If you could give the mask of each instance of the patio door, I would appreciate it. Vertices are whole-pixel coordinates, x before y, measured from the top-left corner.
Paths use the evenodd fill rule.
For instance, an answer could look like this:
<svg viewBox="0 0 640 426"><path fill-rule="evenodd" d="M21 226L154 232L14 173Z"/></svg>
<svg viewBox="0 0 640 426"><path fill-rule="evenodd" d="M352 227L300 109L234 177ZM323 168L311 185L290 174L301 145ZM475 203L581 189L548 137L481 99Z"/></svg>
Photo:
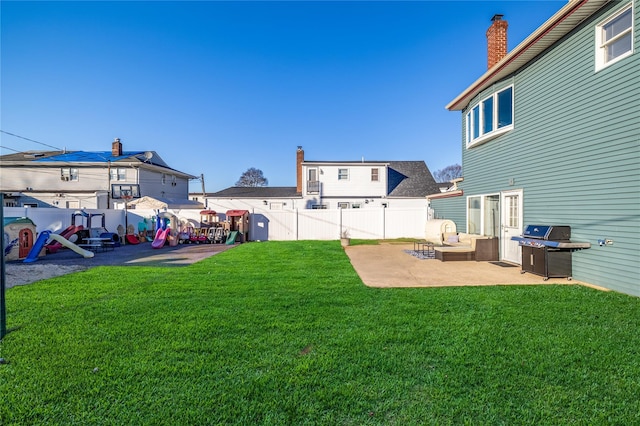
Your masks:
<svg viewBox="0 0 640 426"><path fill-rule="evenodd" d="M521 248L517 242L511 240L511 236L518 236L522 234L523 229L522 194L522 189L515 191L501 192L501 204L502 208L501 221L501 250L502 260L518 264L521 264Z"/></svg>

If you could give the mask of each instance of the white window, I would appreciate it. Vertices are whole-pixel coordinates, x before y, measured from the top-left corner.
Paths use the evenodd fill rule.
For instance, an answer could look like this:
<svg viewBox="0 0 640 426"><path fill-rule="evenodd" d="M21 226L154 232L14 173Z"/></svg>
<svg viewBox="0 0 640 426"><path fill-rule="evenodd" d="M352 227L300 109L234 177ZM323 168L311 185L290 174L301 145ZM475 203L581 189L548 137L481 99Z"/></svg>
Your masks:
<svg viewBox="0 0 640 426"><path fill-rule="evenodd" d="M599 70L632 54L633 50L633 15L632 4L630 3L621 10L596 27L596 34L595 38L596 50L596 70Z"/></svg>
<svg viewBox="0 0 640 426"><path fill-rule="evenodd" d="M111 168L110 173L110 179L113 181L125 181L126 179L126 169L124 168Z"/></svg>
<svg viewBox="0 0 640 426"><path fill-rule="evenodd" d="M468 147L490 140L508 131L513 129L513 85L499 91L484 99L470 109L466 116L466 143Z"/></svg>
<svg viewBox="0 0 640 426"><path fill-rule="evenodd" d="M167 175L163 174L162 173L161 180L162 185L165 185L166 183L166 176Z"/></svg>
<svg viewBox="0 0 640 426"><path fill-rule="evenodd" d="M376 182L379 181L379 169L377 168L372 168L371 171L371 180L372 182Z"/></svg>
<svg viewBox="0 0 640 426"><path fill-rule="evenodd" d="M78 169L76 168L62 168L61 171L61 180L66 181L78 181L79 178L78 173Z"/></svg>
<svg viewBox="0 0 640 426"><path fill-rule="evenodd" d="M349 207L349 203L347 202L338 202L338 208L341 209L348 209Z"/></svg>
<svg viewBox="0 0 640 426"><path fill-rule="evenodd" d="M354 209L359 209L361 208L361 204L359 203L354 203L350 206Z"/></svg>
<svg viewBox="0 0 640 426"><path fill-rule="evenodd" d="M339 168L338 171L338 180L348 180L349 176L349 170L345 168Z"/></svg>
<svg viewBox="0 0 640 426"><path fill-rule="evenodd" d="M314 168L309 168L311 169L308 169L307 192L310 193L318 193L319 191L320 184L318 180L318 170Z"/></svg>

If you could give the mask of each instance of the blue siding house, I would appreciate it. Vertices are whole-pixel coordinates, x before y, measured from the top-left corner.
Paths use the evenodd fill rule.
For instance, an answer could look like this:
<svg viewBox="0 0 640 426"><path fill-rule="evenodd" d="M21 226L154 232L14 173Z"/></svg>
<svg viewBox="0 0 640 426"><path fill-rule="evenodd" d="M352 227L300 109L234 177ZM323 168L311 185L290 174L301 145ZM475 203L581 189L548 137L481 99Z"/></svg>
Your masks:
<svg viewBox="0 0 640 426"><path fill-rule="evenodd" d="M640 6L637 1L571 0L538 29L510 52L506 52L506 22L497 14L487 32L489 70L447 105L448 110L461 112L463 179L456 192L429 196L434 216L454 220L459 231L500 237L500 259L521 264L521 248L510 237L520 235L526 224L571 225L573 241L591 242L591 248L573 253L573 277L577 280L640 297L640 51Z"/></svg>

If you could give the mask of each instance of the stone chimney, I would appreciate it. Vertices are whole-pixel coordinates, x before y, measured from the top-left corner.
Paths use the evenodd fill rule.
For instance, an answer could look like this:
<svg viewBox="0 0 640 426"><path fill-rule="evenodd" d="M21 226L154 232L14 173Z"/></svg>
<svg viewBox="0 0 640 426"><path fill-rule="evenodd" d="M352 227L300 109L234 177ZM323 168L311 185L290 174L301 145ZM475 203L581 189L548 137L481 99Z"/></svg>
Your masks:
<svg viewBox="0 0 640 426"><path fill-rule="evenodd" d="M302 171L302 164L304 160L304 152L302 146L298 146L296 154L296 166L297 180L296 193L302 193L302 186L303 182Z"/></svg>
<svg viewBox="0 0 640 426"><path fill-rule="evenodd" d="M122 145L119 138L115 138L112 144L112 150L111 152L113 157L123 156L122 155Z"/></svg>
<svg viewBox="0 0 640 426"><path fill-rule="evenodd" d="M486 32L488 52L488 69L490 69L499 61L507 55L507 31L508 25L507 21L502 20L503 15L499 14L495 14L491 19L493 23Z"/></svg>

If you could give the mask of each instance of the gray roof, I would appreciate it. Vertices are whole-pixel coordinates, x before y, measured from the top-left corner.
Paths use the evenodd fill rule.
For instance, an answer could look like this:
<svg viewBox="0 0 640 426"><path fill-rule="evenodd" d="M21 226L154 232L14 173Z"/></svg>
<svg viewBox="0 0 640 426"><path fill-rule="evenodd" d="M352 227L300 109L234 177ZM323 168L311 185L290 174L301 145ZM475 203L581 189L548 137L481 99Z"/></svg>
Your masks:
<svg viewBox="0 0 640 426"><path fill-rule="evenodd" d="M301 198L301 194L296 192L296 186L292 187L230 187L217 192L205 194L207 197L220 198Z"/></svg>
<svg viewBox="0 0 640 426"><path fill-rule="evenodd" d="M439 187L424 161L389 161L388 191L388 197L424 197L428 195L440 192Z"/></svg>

